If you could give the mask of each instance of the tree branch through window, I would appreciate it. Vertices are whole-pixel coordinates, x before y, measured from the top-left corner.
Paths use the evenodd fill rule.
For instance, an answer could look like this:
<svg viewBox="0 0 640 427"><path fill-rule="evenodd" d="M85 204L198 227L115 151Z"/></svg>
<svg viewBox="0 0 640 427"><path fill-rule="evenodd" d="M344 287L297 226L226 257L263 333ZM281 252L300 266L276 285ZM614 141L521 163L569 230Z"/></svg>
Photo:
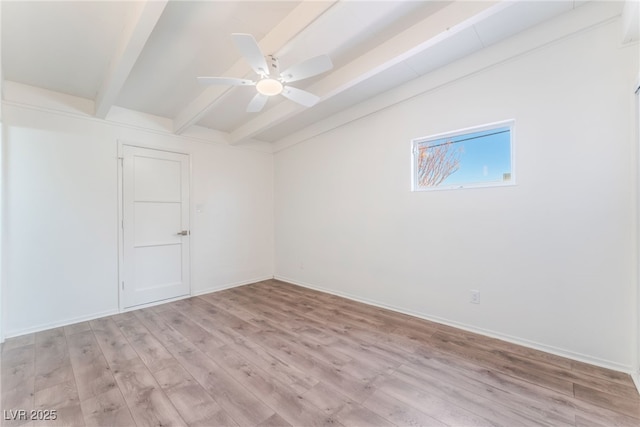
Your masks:
<svg viewBox="0 0 640 427"><path fill-rule="evenodd" d="M443 182L448 177L459 169L460 165L460 157L462 153L462 149L455 146L451 140L434 146L420 146L418 149L418 181L420 186L436 186Z"/></svg>

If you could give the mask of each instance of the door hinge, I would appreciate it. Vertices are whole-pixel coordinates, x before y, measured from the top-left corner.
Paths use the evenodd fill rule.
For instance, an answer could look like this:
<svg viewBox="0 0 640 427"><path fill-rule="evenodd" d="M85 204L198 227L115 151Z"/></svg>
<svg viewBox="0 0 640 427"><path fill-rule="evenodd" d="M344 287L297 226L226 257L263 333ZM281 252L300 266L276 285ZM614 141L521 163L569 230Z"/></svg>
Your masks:
<svg viewBox="0 0 640 427"><path fill-rule="evenodd" d="M121 282L122 286L122 290L124 290L124 281Z"/></svg>

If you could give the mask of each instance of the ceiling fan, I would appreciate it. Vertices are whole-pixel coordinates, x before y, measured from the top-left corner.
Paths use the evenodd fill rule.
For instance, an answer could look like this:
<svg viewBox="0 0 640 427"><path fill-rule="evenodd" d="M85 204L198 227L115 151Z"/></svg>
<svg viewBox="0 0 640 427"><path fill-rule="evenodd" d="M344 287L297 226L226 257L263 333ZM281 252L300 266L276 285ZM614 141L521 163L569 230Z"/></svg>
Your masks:
<svg viewBox="0 0 640 427"><path fill-rule="evenodd" d="M312 93L287 85L287 84L315 76L330 70L333 66L330 58L326 55L317 56L294 65L280 72L277 58L271 55L264 56L252 34L233 33L232 37L238 49L259 77L256 81L248 79L225 77L198 77L198 81L203 84L214 85L249 86L256 86L257 93L250 102L245 111L250 112L257 112L261 111L270 97L280 94L288 99L309 108L316 104L320 98Z"/></svg>

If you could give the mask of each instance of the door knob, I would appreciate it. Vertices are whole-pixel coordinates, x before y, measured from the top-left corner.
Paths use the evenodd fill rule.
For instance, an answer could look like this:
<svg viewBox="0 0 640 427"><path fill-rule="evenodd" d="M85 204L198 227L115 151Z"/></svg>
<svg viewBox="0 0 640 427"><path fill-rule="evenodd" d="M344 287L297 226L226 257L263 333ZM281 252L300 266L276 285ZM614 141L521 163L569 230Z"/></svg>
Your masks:
<svg viewBox="0 0 640 427"><path fill-rule="evenodd" d="M186 236L190 234L191 233L187 230L183 230L179 232L178 231L177 235Z"/></svg>

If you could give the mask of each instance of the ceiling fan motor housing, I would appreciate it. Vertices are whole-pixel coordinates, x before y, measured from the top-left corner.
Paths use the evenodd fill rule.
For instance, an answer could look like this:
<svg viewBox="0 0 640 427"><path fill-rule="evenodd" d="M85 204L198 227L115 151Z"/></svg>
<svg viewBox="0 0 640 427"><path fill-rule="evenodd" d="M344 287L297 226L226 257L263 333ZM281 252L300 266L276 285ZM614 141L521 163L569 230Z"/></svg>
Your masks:
<svg viewBox="0 0 640 427"><path fill-rule="evenodd" d="M275 77L273 78L278 78L280 77L280 73L279 62L277 58L272 55L267 55L265 59L269 68L268 72L270 73L268 75Z"/></svg>

